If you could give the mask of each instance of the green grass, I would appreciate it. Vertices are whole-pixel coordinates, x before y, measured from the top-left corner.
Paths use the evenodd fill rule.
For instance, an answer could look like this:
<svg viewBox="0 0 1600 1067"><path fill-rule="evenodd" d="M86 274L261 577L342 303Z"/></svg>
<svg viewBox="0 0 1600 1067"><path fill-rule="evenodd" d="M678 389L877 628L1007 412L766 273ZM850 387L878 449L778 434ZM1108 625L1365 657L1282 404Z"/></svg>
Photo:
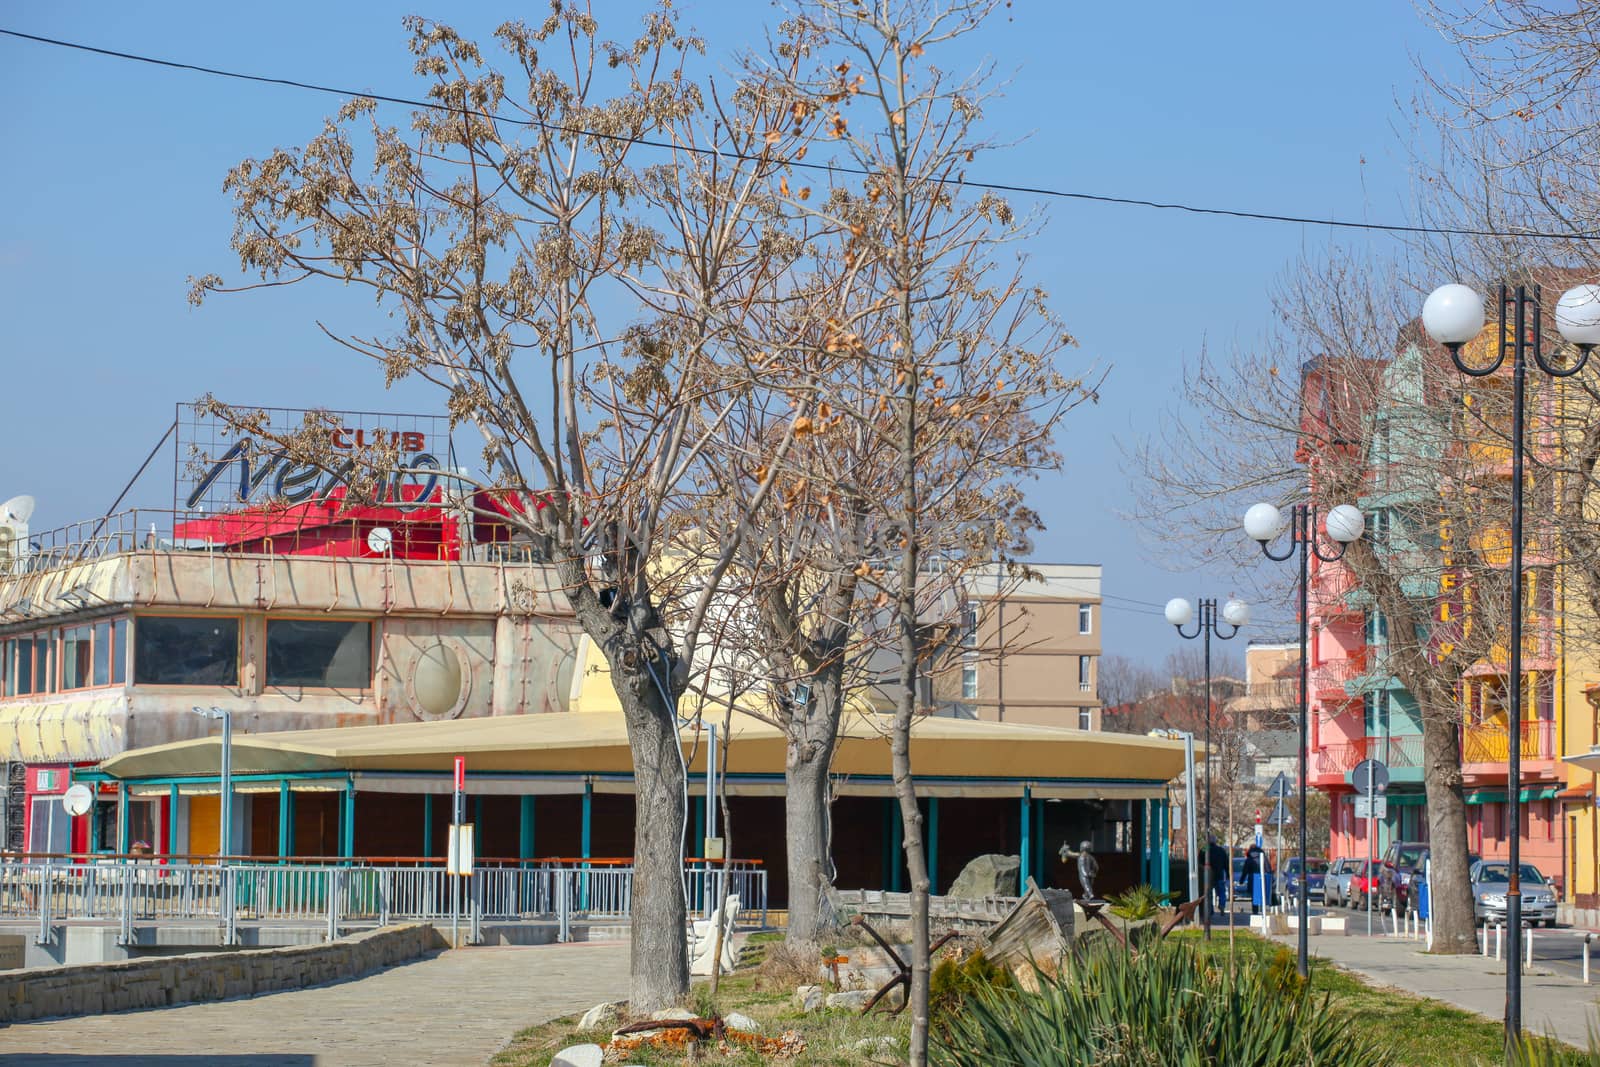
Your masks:
<svg viewBox="0 0 1600 1067"><path fill-rule="evenodd" d="M1312 960L1312 991L1330 995L1331 1006L1348 1014L1356 1025L1379 1036L1399 1062L1415 1067L1459 1067L1504 1063L1504 1039L1501 1025L1478 1014L1391 988L1377 987L1327 961ZM1235 951L1270 957L1279 947L1252 934L1236 934ZM1213 955L1224 959L1229 951L1227 936L1214 936L1209 948ZM1199 937L1187 931L1172 935L1176 937Z"/></svg>

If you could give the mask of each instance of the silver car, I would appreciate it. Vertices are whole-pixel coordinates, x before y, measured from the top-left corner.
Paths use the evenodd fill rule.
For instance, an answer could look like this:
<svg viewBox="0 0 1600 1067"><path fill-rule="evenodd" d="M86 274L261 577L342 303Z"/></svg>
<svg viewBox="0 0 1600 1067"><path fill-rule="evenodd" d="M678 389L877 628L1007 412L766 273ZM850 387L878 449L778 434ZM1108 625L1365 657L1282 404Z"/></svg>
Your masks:
<svg viewBox="0 0 1600 1067"><path fill-rule="evenodd" d="M1345 903L1347 899L1350 879L1362 862L1354 858L1340 858L1333 861L1326 876L1324 885L1325 901L1327 907Z"/></svg>
<svg viewBox="0 0 1600 1067"><path fill-rule="evenodd" d="M1506 895L1510 866L1506 861L1480 860L1471 866L1470 873L1477 921L1481 923L1504 923L1506 919ZM1531 925L1542 923L1548 927L1554 927L1557 913L1556 896L1553 886L1533 864L1523 863L1520 867L1523 920Z"/></svg>

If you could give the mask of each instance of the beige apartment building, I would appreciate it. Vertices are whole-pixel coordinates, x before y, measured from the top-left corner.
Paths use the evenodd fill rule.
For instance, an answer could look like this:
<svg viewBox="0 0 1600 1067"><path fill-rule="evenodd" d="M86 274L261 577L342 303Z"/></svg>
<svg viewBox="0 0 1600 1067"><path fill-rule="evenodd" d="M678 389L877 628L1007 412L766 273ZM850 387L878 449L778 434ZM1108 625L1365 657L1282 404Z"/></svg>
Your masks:
<svg viewBox="0 0 1600 1067"><path fill-rule="evenodd" d="M1035 577L1022 581L996 567L966 579L967 619L962 649L935 683L937 714L983 720L1101 730L1101 706L1096 687L1102 646L1101 566L1092 564L1028 564Z"/></svg>

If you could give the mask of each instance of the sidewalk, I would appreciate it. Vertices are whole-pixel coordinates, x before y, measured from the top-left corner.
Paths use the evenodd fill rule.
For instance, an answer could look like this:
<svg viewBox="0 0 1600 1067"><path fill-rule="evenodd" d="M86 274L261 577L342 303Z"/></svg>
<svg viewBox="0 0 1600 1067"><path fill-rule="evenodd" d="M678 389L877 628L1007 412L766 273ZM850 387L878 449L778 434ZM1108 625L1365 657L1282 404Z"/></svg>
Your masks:
<svg viewBox="0 0 1600 1067"><path fill-rule="evenodd" d="M1426 954L1424 942L1401 938L1327 934L1309 938L1311 955L1337 964L1378 984L1448 1003L1498 1021L1503 1020L1505 1004L1505 963L1481 956L1439 956ZM1586 1048L1591 1026L1596 1026L1600 999L1600 985L1589 986L1541 967L1537 958L1532 973L1523 974L1523 1028L1530 1033L1553 1033L1563 1041ZM1295 936L1272 938L1294 949Z"/></svg>

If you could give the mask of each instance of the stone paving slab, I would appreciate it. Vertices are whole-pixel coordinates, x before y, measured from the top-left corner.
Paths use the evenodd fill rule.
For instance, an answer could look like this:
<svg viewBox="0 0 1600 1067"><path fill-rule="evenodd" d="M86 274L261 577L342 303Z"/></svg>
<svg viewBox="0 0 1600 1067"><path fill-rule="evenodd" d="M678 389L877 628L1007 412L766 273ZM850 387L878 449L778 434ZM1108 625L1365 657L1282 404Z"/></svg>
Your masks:
<svg viewBox="0 0 1600 1067"><path fill-rule="evenodd" d="M445 952L354 981L245 999L116 1014L22 1023L0 1029L0 1065L54 1067L406 1067L410 1065L481 1066L521 1028L628 995L628 943L578 943L535 947L481 947Z"/></svg>

